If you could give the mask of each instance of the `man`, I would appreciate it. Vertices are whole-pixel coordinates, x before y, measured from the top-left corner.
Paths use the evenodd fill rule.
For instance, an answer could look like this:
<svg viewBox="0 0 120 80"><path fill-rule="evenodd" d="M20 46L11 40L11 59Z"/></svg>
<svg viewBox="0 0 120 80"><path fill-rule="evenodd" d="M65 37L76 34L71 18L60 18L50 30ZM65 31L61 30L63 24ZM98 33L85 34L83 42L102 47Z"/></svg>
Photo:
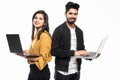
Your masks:
<svg viewBox="0 0 120 80"><path fill-rule="evenodd" d="M89 55L89 53L85 51L84 41L83 37L83 33L81 29L75 25L76 20L78 16L79 4L72 2L68 2L66 5L66 10L65 15L67 20L62 24L57 27L54 32L52 38L53 42L52 40L52 55L55 56L55 80L79 80L80 75L80 71L81 65L82 62L80 58L77 59L75 56L85 56Z"/></svg>

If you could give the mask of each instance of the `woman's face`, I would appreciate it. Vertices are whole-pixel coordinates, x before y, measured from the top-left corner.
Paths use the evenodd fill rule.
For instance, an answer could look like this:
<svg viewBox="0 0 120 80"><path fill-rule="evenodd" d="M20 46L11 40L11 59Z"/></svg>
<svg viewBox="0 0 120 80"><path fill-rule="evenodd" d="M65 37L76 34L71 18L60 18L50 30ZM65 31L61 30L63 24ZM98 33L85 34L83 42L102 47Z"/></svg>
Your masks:
<svg viewBox="0 0 120 80"><path fill-rule="evenodd" d="M33 25L37 28L39 29L40 28L44 25L44 19L43 14L39 13L37 14L36 14L33 20Z"/></svg>

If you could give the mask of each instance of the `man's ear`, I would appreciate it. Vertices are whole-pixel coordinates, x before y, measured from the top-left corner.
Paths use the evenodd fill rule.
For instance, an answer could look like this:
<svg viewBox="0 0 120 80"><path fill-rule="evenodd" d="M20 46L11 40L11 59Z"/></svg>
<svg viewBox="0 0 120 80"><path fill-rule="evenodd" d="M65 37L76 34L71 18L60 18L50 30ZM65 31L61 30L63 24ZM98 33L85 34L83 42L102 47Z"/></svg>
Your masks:
<svg viewBox="0 0 120 80"><path fill-rule="evenodd" d="M66 12L64 12L65 17L66 16Z"/></svg>

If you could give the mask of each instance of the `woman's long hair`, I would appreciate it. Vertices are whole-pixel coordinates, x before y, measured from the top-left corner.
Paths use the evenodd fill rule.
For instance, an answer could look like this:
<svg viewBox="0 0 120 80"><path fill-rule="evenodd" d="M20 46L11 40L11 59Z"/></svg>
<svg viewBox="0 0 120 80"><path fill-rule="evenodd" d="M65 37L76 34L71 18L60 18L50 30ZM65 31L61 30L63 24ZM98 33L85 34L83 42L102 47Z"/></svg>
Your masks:
<svg viewBox="0 0 120 80"><path fill-rule="evenodd" d="M44 20L44 26L43 24L42 28L38 33L37 39L40 39L40 36L42 32L44 32L45 29L48 33L49 31L49 27L48 16L45 11L41 10L37 10L39 11L35 12L32 18L32 21L33 22L34 18L35 18L36 14L40 14L38 13L43 14ZM31 37L32 41L34 38L35 26L33 24L32 22L32 24L32 33Z"/></svg>

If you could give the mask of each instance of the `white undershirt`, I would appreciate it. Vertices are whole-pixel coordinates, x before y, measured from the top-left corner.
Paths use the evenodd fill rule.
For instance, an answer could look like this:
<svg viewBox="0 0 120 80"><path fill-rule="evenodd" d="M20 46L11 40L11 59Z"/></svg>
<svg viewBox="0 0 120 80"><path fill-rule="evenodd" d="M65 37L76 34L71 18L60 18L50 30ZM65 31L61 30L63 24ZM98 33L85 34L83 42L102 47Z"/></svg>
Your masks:
<svg viewBox="0 0 120 80"><path fill-rule="evenodd" d="M59 72L64 75L74 74L74 73L78 72L77 67L76 57L74 56L73 55L70 59L68 72L60 71ZM76 47L77 44L77 40L76 42L77 39L76 38L75 27L74 29L68 28L70 29L71 39L71 43L70 50L76 50L77 45Z"/></svg>

